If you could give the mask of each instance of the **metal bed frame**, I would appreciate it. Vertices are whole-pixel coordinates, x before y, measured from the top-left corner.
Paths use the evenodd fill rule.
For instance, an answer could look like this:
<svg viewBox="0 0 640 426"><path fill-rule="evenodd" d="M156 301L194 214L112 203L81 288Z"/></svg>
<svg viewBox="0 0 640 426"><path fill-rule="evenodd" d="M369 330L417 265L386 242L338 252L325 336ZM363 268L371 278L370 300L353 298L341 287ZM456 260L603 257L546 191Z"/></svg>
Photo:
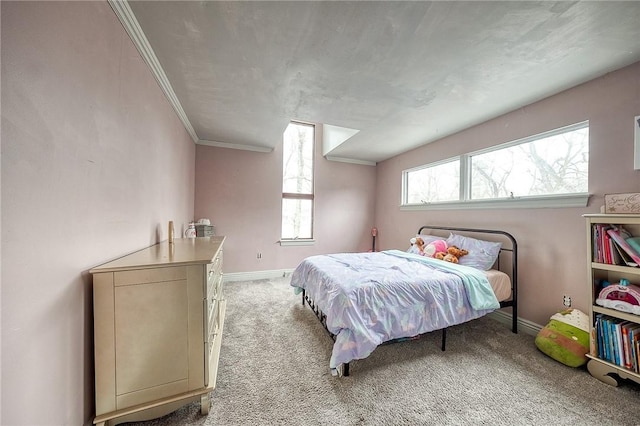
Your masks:
<svg viewBox="0 0 640 426"><path fill-rule="evenodd" d="M504 231L484 229L432 226L425 225L420 227L417 234L422 234L423 230L452 231L476 234L495 234L506 238L512 243L510 247L501 247L496 263L498 271L500 269L500 259L504 251L505 252L511 253L511 300L500 301L500 308L512 307L512 324L511 329L513 333L517 334L517 324L518 320L517 313L517 243L514 237L509 233ZM316 316L323 327L335 342L336 336L330 332L326 324L326 315L316 306L314 301L309 297L303 288L302 293L302 305L304 306L306 302ZM434 331L411 337L406 337L394 339L383 342L380 346L403 341L417 339L426 334L432 333ZM446 335L447 327L442 329L441 346L441 350L445 352L446 344ZM349 376L349 363L342 364L342 376Z"/></svg>

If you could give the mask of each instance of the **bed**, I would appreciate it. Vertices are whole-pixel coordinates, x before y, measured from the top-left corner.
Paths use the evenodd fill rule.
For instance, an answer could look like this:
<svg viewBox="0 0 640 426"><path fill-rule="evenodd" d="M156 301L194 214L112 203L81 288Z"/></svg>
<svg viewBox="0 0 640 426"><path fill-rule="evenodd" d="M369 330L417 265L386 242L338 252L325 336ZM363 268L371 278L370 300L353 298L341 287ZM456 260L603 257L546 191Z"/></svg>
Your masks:
<svg viewBox="0 0 640 426"><path fill-rule="evenodd" d="M452 245L467 249L469 253L456 264L416 254L411 246L408 250L385 250L380 252L346 253L312 256L304 259L292 273L291 286L302 295L302 304L310 307L334 341L329 367L333 375L349 376L349 362L367 357L378 346L403 340L416 338L425 333L442 330L441 350L446 350L446 328L481 317L498 309L510 307L512 311L512 331L517 334L517 242L511 234L497 230L431 226L421 226L416 234L426 242L441 239Z"/></svg>

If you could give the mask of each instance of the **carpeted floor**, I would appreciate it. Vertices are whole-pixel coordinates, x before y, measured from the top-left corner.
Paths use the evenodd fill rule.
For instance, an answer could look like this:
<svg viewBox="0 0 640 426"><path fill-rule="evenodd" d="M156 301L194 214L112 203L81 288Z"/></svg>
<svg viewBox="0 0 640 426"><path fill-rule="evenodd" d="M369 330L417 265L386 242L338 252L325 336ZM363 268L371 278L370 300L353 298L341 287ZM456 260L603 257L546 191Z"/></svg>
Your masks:
<svg viewBox="0 0 640 426"><path fill-rule="evenodd" d="M135 424L141 426L191 425L550 425L640 425L640 386L632 382L616 387L607 385L590 376L586 369L574 369L558 363L537 350L532 336L511 333L508 327L489 318L483 318L448 329L447 350L443 352L439 349L441 333L436 332L417 340L381 346L369 358L351 363L351 376L339 378L330 375L328 364L332 342L309 308L301 305L299 296L295 296L287 278L226 283L227 310L218 379L209 416L200 416L198 404L191 404L160 419Z"/></svg>

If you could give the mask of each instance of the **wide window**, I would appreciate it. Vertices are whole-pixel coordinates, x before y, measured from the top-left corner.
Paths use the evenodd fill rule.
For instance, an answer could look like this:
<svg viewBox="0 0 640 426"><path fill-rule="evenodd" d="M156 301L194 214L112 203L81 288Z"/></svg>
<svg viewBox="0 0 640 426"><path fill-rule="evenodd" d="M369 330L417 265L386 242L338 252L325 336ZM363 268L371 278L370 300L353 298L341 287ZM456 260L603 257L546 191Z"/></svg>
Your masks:
<svg viewBox="0 0 640 426"><path fill-rule="evenodd" d="M459 200L460 194L460 161L455 159L414 169L406 172L407 204L418 204L432 202L440 202L455 201Z"/></svg>
<svg viewBox="0 0 640 426"><path fill-rule="evenodd" d="M282 222L281 240L313 239L313 214L314 192L313 171L315 128L310 124L291 122L284 132L283 151Z"/></svg>
<svg viewBox="0 0 640 426"><path fill-rule="evenodd" d="M409 206L464 203L469 207L483 202L554 199L579 195L588 195L589 133L588 121L512 142L478 152L470 153L448 160L403 171L403 193L402 206Z"/></svg>

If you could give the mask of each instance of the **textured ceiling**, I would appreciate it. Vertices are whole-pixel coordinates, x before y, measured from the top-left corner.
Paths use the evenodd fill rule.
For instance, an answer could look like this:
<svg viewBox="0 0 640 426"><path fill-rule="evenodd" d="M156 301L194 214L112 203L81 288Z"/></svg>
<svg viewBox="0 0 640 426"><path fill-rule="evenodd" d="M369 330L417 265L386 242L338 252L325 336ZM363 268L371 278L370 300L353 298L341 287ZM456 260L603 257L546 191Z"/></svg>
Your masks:
<svg viewBox="0 0 640 426"><path fill-rule="evenodd" d="M252 2L136 1L128 2L200 142L272 148L281 142L283 130L290 120L303 120L360 131L328 152L329 156L372 162L380 161L495 117L640 60L640 2L458 2Z"/></svg>

